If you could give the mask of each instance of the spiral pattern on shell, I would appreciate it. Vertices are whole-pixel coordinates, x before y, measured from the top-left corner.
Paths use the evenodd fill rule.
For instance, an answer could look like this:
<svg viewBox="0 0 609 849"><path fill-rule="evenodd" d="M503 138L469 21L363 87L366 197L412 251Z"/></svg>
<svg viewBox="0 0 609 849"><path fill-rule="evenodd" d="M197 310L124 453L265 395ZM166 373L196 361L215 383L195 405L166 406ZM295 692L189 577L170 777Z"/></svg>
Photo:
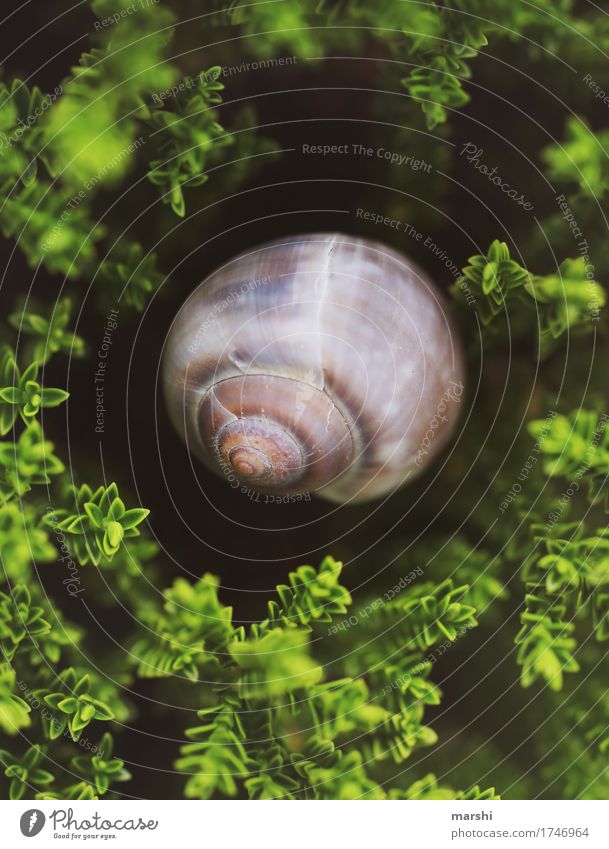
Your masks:
<svg viewBox="0 0 609 849"><path fill-rule="evenodd" d="M164 389L171 419L192 452L212 469L260 491L281 494L312 491L334 502L361 501L382 496L416 475L444 445L454 425L463 388L463 369L459 342L436 288L414 264L380 243L340 234L310 234L277 240L240 255L213 273L194 290L175 318L166 343L163 368Z"/></svg>

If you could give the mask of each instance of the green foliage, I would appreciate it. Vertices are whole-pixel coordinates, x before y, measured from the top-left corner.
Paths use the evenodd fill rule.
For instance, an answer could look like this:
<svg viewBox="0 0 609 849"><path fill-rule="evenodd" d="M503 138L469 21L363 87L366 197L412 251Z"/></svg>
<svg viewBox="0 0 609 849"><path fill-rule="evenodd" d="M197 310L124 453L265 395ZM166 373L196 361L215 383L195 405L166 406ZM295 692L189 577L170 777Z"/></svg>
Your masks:
<svg viewBox="0 0 609 849"><path fill-rule="evenodd" d="M311 709L320 739L334 739L358 732L371 732L388 716L386 710L371 701L369 688L363 678L346 678L324 683L320 683L310 689Z"/></svg>
<svg viewBox="0 0 609 849"><path fill-rule="evenodd" d="M571 331L591 332L598 312L606 302L605 290L595 281L590 280L584 259L580 257L563 261L556 273L543 276L533 275L511 258L507 243L494 240L485 256L477 255L470 257L461 277L453 285L453 294L458 298L463 298L468 290L474 296L476 312L485 326L491 325L500 313L505 313L507 321L516 318L516 327L524 319L525 325L537 324L542 354L550 354L559 338Z"/></svg>
<svg viewBox="0 0 609 849"><path fill-rule="evenodd" d="M357 651L342 665L346 676L325 680L326 672L313 653L321 635L320 624L334 621L348 611L352 598L339 581L342 565L327 557L317 570L307 566L290 573L290 584L277 587L279 601L268 602L269 618L260 623L223 634L222 644L228 649L220 655L214 678L215 703L198 711L203 724L187 731L191 742L183 746L176 767L189 776L185 791L187 798L208 798L215 794L235 797L242 785L251 798L387 798L374 773L387 758L399 764L418 748L433 745L437 734L423 724L425 707L439 702L438 690L427 679L433 664L422 662L426 651L445 638L454 639L474 623L472 607L462 603L467 587L454 588L449 580L421 595L407 589L399 599L377 609L365 626L387 629L387 616L394 616L403 666L381 657L379 646L364 633L364 648ZM196 636L204 643L211 623L202 624ZM347 667L352 661L359 671L350 675Z"/></svg>
<svg viewBox="0 0 609 849"><path fill-rule="evenodd" d="M9 735L16 735L21 728L30 726L30 706L14 692L16 674L9 663L1 662L0 667L0 730Z"/></svg>
<svg viewBox="0 0 609 849"><path fill-rule="evenodd" d="M39 119L50 106L60 91L59 87L50 95L44 96L38 87L30 89L24 81L15 78L9 88L6 84L0 84L0 184L6 182L2 187L3 191L12 189L12 180L17 176L24 186L30 185L37 177L39 157L48 166L44 149L44 139Z"/></svg>
<svg viewBox="0 0 609 849"><path fill-rule="evenodd" d="M424 650L444 639L454 641L464 628L472 628L475 624L475 607L464 603L469 587L465 585L455 588L449 579L430 589L429 592L419 596L401 598L387 606L391 614L395 609L408 618L408 623L412 636L411 640L417 648Z"/></svg>
<svg viewBox="0 0 609 849"><path fill-rule="evenodd" d="M65 786L61 791L48 791L36 794L35 798L39 800L86 800L91 801L99 798L95 793L95 789L85 781Z"/></svg>
<svg viewBox="0 0 609 849"><path fill-rule="evenodd" d="M414 99L420 102L426 118L428 128L432 129L447 120L447 109L456 109L467 103L469 98L463 89L459 77L455 75L455 71L463 71L462 65L444 56L434 58L432 66L422 67L412 71L410 75L402 80L403 84Z"/></svg>
<svg viewBox="0 0 609 849"><path fill-rule="evenodd" d="M278 54L283 50L288 49L300 57L308 57L317 55L318 43L315 32L310 29L311 17L307 5L301 0L294 0L288 4L278 4L274 7L266 4L242 4L235 1L228 4L227 13L232 24L240 27L246 36L245 45L254 55L264 58Z"/></svg>
<svg viewBox="0 0 609 849"><path fill-rule="evenodd" d="M5 502L15 497L20 497L29 492L32 486L51 483L52 477L61 474L64 470L64 465L54 454L54 444L45 439L41 427L37 422L33 422L19 437L15 442L0 442L0 499Z"/></svg>
<svg viewBox="0 0 609 849"><path fill-rule="evenodd" d="M143 247L138 243L133 243L124 248L122 242L117 251L119 255L117 259L106 260L101 267L99 276L105 292L112 295L113 303L123 302L141 312L145 307L150 295L157 290L163 281L164 276L157 268L157 258L154 253L145 255Z"/></svg>
<svg viewBox="0 0 609 849"><path fill-rule="evenodd" d="M10 596L0 592L0 649L3 659L11 662L22 642L26 638L31 639L43 637L51 631L51 625L43 618L44 610L40 607L32 605L30 593L26 586L18 585Z"/></svg>
<svg viewBox="0 0 609 849"><path fill-rule="evenodd" d="M462 271L463 276L480 305L477 310L482 322L486 325L490 324L497 315L506 309L506 302L511 292L521 291L529 280L531 275L515 261L511 259L508 247L506 243L495 240L490 246L486 256L474 255L468 259L468 265ZM457 280L453 291L457 293L462 291Z"/></svg>
<svg viewBox="0 0 609 849"><path fill-rule="evenodd" d="M0 726L5 733L15 735L19 729L33 724L40 737L58 745L67 738L76 741L91 722L127 718L128 709L112 685L100 680L92 671L67 667L55 678L52 668L82 658L73 649L82 638L82 631L63 619L57 609L49 610L40 600L36 584L26 586L12 583L31 580L31 564L52 561L58 556L45 527L53 528L57 540L66 538L58 526L56 511L48 508L43 518L33 504L21 504L20 499L36 485L52 483L53 477L63 472L64 466L54 454L54 446L44 438L40 424L33 420L16 440L0 443L1 492L4 503L0 508L0 554L3 560L3 576L12 582L6 592L0 592L0 648L4 662L0 671ZM11 779L9 793L13 796L27 792L30 797L63 799L94 798L107 792L110 782L128 780L121 761L113 760L105 738L106 758L99 755L88 764L78 761L84 780L51 790L45 787L29 752L12 756L7 774ZM115 485L95 491L85 487L70 493L81 496L81 506L87 505L80 531L88 533L96 557L109 559L119 551L119 538L138 536L137 527L148 513L143 510L125 510ZM65 323L61 318L58 332L53 333L51 321L45 328L59 348L70 343L62 334ZM70 594L76 578L71 574L64 582ZM61 516L75 520L65 509ZM69 553L61 559L73 564ZM84 556L90 556L84 545Z"/></svg>
<svg viewBox="0 0 609 849"><path fill-rule="evenodd" d="M53 690L44 696L44 702L56 712L51 719L45 719L48 729L49 739L56 740L67 728L73 740L77 741L86 727L94 720L108 721L114 718L114 714L110 707L100 699L91 696L91 681L90 676L86 674L79 677L75 669L69 668L62 673L57 681L61 686L61 690Z"/></svg>
<svg viewBox="0 0 609 849"><path fill-rule="evenodd" d="M413 98L421 103L427 126L431 130L448 120L451 111L464 105L471 99L461 85L471 76L469 63L489 42L491 38L496 40L514 33L524 33L536 27L547 37L547 32L559 28L572 4L570 0L557 5L543 0L534 5L514 3L509 0L434 0L424 4L401 4L397 9L390 4L378 14L370 8L364 12L375 26L386 26L396 55L415 65L402 82ZM395 40L392 30L402 31L403 41ZM553 17L542 14L544 10L553 12Z"/></svg>
<svg viewBox="0 0 609 849"><path fill-rule="evenodd" d="M545 529L533 526L537 551L525 565L524 577L527 581L526 609L522 616L523 628L516 642L527 642L519 657L524 667L523 676L529 684L541 673L558 690L562 685L561 671L577 671L579 667L574 658L575 640L572 636L575 627L574 620L591 617L593 630L597 639L603 641L609 638L609 529L601 528L593 536L585 536L585 526L581 522L558 526L550 538ZM539 656L539 660L530 661L531 655ZM564 621L567 610L570 618ZM558 665L560 670L553 669Z"/></svg>
<svg viewBox="0 0 609 849"><path fill-rule="evenodd" d="M404 799L421 801L426 800L450 800L454 799L455 795L451 789L442 787L438 782L437 778L434 773L429 773L422 778L414 782L405 791L399 790L393 790L390 794L390 798L396 800L400 800Z"/></svg>
<svg viewBox="0 0 609 849"><path fill-rule="evenodd" d="M596 281L590 280L585 262L582 256L575 259L568 259L561 263L556 274L552 274L541 277L533 276L527 284L527 291L535 300L539 309L540 341L543 349L551 351L554 341L572 329L582 330L591 329L596 312L606 304L605 291Z"/></svg>
<svg viewBox="0 0 609 849"><path fill-rule="evenodd" d="M578 672L580 665L577 660L576 622L588 620L598 641L609 639L609 530L602 526L592 535L587 535L583 518L566 524L563 520L572 499L578 495L583 481L587 479L592 503L596 502L607 476L607 416L580 408L567 416L556 415L550 421L532 420L528 428L543 457L543 472L552 477L563 477L569 484L552 506L544 524L536 523L530 527L534 546L523 567L522 575L526 588L524 610L521 616L522 627L515 641L519 646L518 661L522 666L522 684L527 687L539 678L545 679L550 689L562 690L565 672Z"/></svg>
<svg viewBox="0 0 609 849"><path fill-rule="evenodd" d="M214 67L199 75L195 80L188 78L184 81L185 88L176 94L172 102L174 112L167 108L154 110L150 116L151 136L157 145L158 155L151 163L149 180L161 189L163 202L170 204L173 211L180 217L185 216L184 186L197 187L209 180L204 168L211 153L231 143L233 139L218 123L214 106L222 102L220 93L225 87L218 80L222 68Z"/></svg>
<svg viewBox="0 0 609 849"><path fill-rule="evenodd" d="M280 604L273 601L269 602L268 609L269 622L280 622L285 625L299 625L304 626L321 622L331 622L336 616L346 613L351 601L351 595L338 583L342 566L331 557L326 557L317 571L309 566L304 566L289 574L289 585L281 585L277 587Z"/></svg>
<svg viewBox="0 0 609 849"><path fill-rule="evenodd" d="M83 777L96 791L99 796L106 795L112 783L129 781L131 777L130 773L124 769L124 763L121 759L112 757L113 749L113 740L111 734L105 732L96 748L99 754L94 754L90 756L79 756L72 759L71 764L75 773Z"/></svg>
<svg viewBox="0 0 609 849"><path fill-rule="evenodd" d="M421 103L428 129L432 129L447 120L449 111L461 107L469 101L469 97L462 87L462 81L471 75L466 60L474 58L479 50L487 44L486 32L491 31L494 27L481 19L459 14L459 2L443 4L433 2L428 8L422 7L410 12L412 19L402 30L411 39L415 60L421 63L402 82L413 98Z"/></svg>
<svg viewBox="0 0 609 849"><path fill-rule="evenodd" d="M52 511L46 518L47 524L57 530L71 535L73 550L81 565L91 562L97 566L101 562L110 561L119 550L125 538L131 538L140 535L139 526L150 512L144 508L132 508L127 510L119 496L117 484L113 483L109 487L100 486L94 492L87 484L71 488L75 503L75 511L65 508Z"/></svg>
<svg viewBox="0 0 609 849"><path fill-rule="evenodd" d="M219 663L221 655L226 649L233 636L232 610L220 604L217 595L218 579L208 574L193 586L183 579L177 579L165 595L166 600L162 612L158 613L154 605L144 607L141 613L143 622L149 627L149 634L137 641L132 650L132 655L139 663L138 674L143 677L162 677L174 674L182 675L191 680L197 680L203 668L208 675Z"/></svg>
<svg viewBox="0 0 609 849"><path fill-rule="evenodd" d="M322 669L309 657L307 635L297 630L285 631L278 628L270 631L262 637L243 641L236 641L229 646L230 654L236 665L239 678L238 691L240 698L253 702L285 696L299 689L304 689L321 681Z"/></svg>
<svg viewBox="0 0 609 849"><path fill-rule="evenodd" d="M550 178L563 183L576 183L583 192L594 197L602 196L609 186L609 168L607 160L607 152L609 148L609 131L592 131L584 119L573 116L567 121L566 132L566 139L559 144L548 146L542 152L542 157L547 165Z"/></svg>
<svg viewBox="0 0 609 849"><path fill-rule="evenodd" d="M20 79L0 87L0 189L4 195L0 209L0 229L6 237L15 237L31 268L43 264L49 272L74 279L94 269L97 243L107 234L94 211L95 197L102 188L114 188L134 166L141 149L153 148L149 177L178 215L184 215L183 186L199 187L209 179L205 171L235 139L217 123L214 106L221 102L220 91L223 87L212 71L182 81L172 93L181 71L169 58L174 16L166 6L150 4L120 18L120 25L97 27L94 38L98 45L83 55L69 77L49 95L43 95L38 88L29 89ZM129 283L125 302L142 310L145 296L155 289L160 281L153 256L144 256L144 250L136 243L122 256L109 258L107 271L102 267L100 277L115 286L125 274ZM42 326L39 315L25 321L24 332L47 336L49 345L66 349L64 313L61 309L49 329ZM92 0L93 13L102 21L125 9L113 0ZM238 168L242 180L248 174Z"/></svg>
<svg viewBox="0 0 609 849"><path fill-rule="evenodd" d="M230 146L227 148L230 154L230 163L222 164L221 183L225 196L239 191L243 184L252 179L258 169L264 166L267 155L280 152L280 146L271 138L261 134L257 127L258 119L255 111L252 106L245 106L237 114L231 123ZM213 185L218 187L215 180Z"/></svg>
<svg viewBox="0 0 609 849"><path fill-rule="evenodd" d="M110 185L122 177L133 163L133 154L138 128L134 115L144 107L150 94L163 91L173 84L177 75L177 69L167 61L167 47L172 35L173 14L164 5L138 9L137 14L125 17L118 26L104 28L95 36L100 46L81 56L79 65L72 69L72 78L65 83L63 96L49 113L45 129L49 139L54 161L70 182L87 186L103 177ZM121 9L121 4L112 0L93 0L92 9L101 20Z"/></svg>
<svg viewBox="0 0 609 849"><path fill-rule="evenodd" d="M176 769L191 775L185 789L186 798L208 799L217 791L227 797L235 796L238 788L237 780L248 775L247 756L241 738L219 720L190 730L188 735L196 741L183 747L182 751L184 756L176 762ZM199 717L205 719L207 714L203 711L199 711Z"/></svg>
<svg viewBox="0 0 609 849"><path fill-rule="evenodd" d="M44 387L38 382L39 364L35 360L21 373L11 350L5 346L0 352L0 434L5 435L12 429L18 416L29 426L42 408L50 408L58 406L69 397L69 393L61 389Z"/></svg>
<svg viewBox="0 0 609 849"><path fill-rule="evenodd" d="M555 416L549 426L540 420L532 420L528 426L529 432L539 439L539 447L544 456L543 469L546 474L553 477L560 476L570 481L588 480L590 494L593 498L604 486L605 479L609 472L609 434L607 428L609 417L604 413L581 408L566 415Z"/></svg>
<svg viewBox="0 0 609 849"><path fill-rule="evenodd" d="M572 635L575 627L573 623L564 619L566 608L556 596L550 595L534 585L527 585L528 592L525 598L525 609L521 616L522 626L516 638L516 643L519 647L518 654L518 662L522 667L521 681L524 687L530 686L540 678L544 679L551 690L558 691L563 687L563 674L576 672L580 669L573 653L577 644Z"/></svg>
<svg viewBox="0 0 609 849"><path fill-rule="evenodd" d="M57 609L50 610L35 583L31 589L21 586L0 595L0 647L7 662L0 664L0 728L5 734L16 735L19 729L31 725L30 733L42 742L23 748L20 738L16 743L20 751L0 751L0 760L10 781L9 795L15 798L93 798L95 787L100 794L107 792L110 782L128 780L122 762L112 757L112 740L105 734L97 748L85 741L92 754L92 758L71 758L69 776L79 775L81 780L64 788L54 783L53 790L47 786L52 782L45 769L40 773L42 757L49 751L49 763L67 770L70 747L66 748L66 741L78 742L84 729L94 722L108 722L114 717L123 722L127 716L124 704L118 697L116 686L100 677L95 671L64 665L71 658L82 659L78 645L82 637L81 631L65 621Z"/></svg>
<svg viewBox="0 0 609 849"><path fill-rule="evenodd" d="M454 536L451 540L439 541L432 551L429 547L421 546L416 549L417 560L427 563L426 569L438 578L445 576L469 586L465 597L468 603L476 609L477 616L490 614L496 608L494 603L507 599L508 590L501 578L502 560L479 546L473 547L469 541L461 536Z"/></svg>
<svg viewBox="0 0 609 849"><path fill-rule="evenodd" d="M85 353L85 341L67 329L72 309L72 304L69 298L63 298L56 303L50 319L26 309L14 313L9 316L9 323L21 333L37 339L30 353L30 358L40 364L44 364L56 353L60 352L70 357L83 357Z"/></svg>
<svg viewBox="0 0 609 849"><path fill-rule="evenodd" d="M69 189L58 188L47 183L37 182L26 186L18 193L14 192L6 198L0 212L0 228L6 237L15 237L30 266L34 268L41 262L51 273L60 274L75 280L81 269L91 263L95 255L95 243L106 234L102 225L95 224L87 207L79 195L73 195Z"/></svg>
<svg viewBox="0 0 609 849"><path fill-rule="evenodd" d="M547 553L535 561L535 568L544 574L546 590L550 593L567 592L574 590L581 590L578 607L583 604L591 592L609 582L609 529L601 528L592 537L584 536L585 527L582 523L578 523L560 527L566 534L557 534L551 538L540 535L534 537ZM602 639L606 635L598 635Z"/></svg>
<svg viewBox="0 0 609 849"><path fill-rule="evenodd" d="M12 801L22 799L26 793L34 788L46 787L55 780L53 775L47 770L41 768L40 764L46 753L46 748L35 745L29 747L22 758L13 758L9 752L0 750L0 763L4 768L4 774L10 780L9 797Z"/></svg>
<svg viewBox="0 0 609 849"><path fill-rule="evenodd" d="M416 781L405 791L398 790L390 792L390 798L395 799L422 800L462 800L466 801L497 800L502 798L495 793L494 787L482 791L477 785L464 792L457 792L447 787L440 785L437 778L433 773L429 773L421 779Z"/></svg>
<svg viewBox="0 0 609 849"><path fill-rule="evenodd" d="M16 503L12 502L0 506L0 561L2 565L2 577L13 583L30 580L31 574L30 562L38 563L49 562L56 558L56 550L49 540L47 532L42 528L38 527L35 513L26 507L20 508Z"/></svg>
<svg viewBox="0 0 609 849"><path fill-rule="evenodd" d="M387 41L395 58L413 68L401 81L414 99L420 102L429 130L447 121L451 112L470 100L461 83L472 75L468 64L489 41L535 30L538 39L546 39L559 31L564 21L575 27L577 21L570 18L572 0L557 3L541 0L534 5L515 3L510 0L436 0L422 4L412 3L388 4L378 7L360 1L322 0L308 7L300 2L244 5L234 2L229 7L229 18L246 36L242 45L254 55L266 58L288 50L302 58L319 56L320 44L331 54L333 48L352 38L349 26L367 27L379 39Z"/></svg>
<svg viewBox="0 0 609 849"><path fill-rule="evenodd" d="M481 790L479 786L476 785L468 791L456 794L455 799L465 801L476 801L499 800L501 797L497 795L494 788L489 788L485 790Z"/></svg>

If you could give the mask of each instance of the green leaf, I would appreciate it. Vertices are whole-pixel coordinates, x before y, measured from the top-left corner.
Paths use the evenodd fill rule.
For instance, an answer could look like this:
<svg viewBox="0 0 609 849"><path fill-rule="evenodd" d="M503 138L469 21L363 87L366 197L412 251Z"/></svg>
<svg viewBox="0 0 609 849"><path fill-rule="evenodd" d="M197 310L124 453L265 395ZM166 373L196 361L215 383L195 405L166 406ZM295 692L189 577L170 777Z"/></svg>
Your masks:
<svg viewBox="0 0 609 849"><path fill-rule="evenodd" d="M112 521L107 524L106 531L106 537L104 542L107 552L111 554L115 548L119 546L122 540L124 532L122 527L119 522ZM106 539L107 537L107 546L106 543Z"/></svg>
<svg viewBox="0 0 609 849"><path fill-rule="evenodd" d="M24 401L24 393L22 389L15 387L7 387L0 390L0 398L10 404L20 405Z"/></svg>
<svg viewBox="0 0 609 849"><path fill-rule="evenodd" d="M54 388L49 388L43 387L41 394L41 406L46 407L56 407L63 403L69 396L69 393L63 390Z"/></svg>
<svg viewBox="0 0 609 849"><path fill-rule="evenodd" d="M104 516L98 505L93 502L86 502L84 505L84 510L95 527L104 528Z"/></svg>
<svg viewBox="0 0 609 849"><path fill-rule="evenodd" d="M143 521L149 515L150 511L144 508L132 508L132 509L125 511L120 519L120 523L124 530L129 530L133 529Z"/></svg>

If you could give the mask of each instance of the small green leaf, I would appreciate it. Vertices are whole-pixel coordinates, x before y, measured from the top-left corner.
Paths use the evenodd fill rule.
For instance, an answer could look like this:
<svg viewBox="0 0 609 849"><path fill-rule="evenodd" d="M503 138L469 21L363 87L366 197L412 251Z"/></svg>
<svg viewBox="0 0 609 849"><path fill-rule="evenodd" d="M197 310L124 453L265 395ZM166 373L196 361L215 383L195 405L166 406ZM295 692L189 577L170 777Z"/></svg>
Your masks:
<svg viewBox="0 0 609 849"><path fill-rule="evenodd" d="M149 515L150 511L144 508L132 508L124 513L120 521L120 523L124 530L130 530L134 528L138 525Z"/></svg>
<svg viewBox="0 0 609 849"><path fill-rule="evenodd" d="M55 388L49 388L43 387L41 393L41 406L51 408L61 405L69 396L69 393L63 390Z"/></svg>
<svg viewBox="0 0 609 849"><path fill-rule="evenodd" d="M104 527L104 516L98 505L93 502L88 502L84 504L85 512L90 519L94 526L100 529Z"/></svg>

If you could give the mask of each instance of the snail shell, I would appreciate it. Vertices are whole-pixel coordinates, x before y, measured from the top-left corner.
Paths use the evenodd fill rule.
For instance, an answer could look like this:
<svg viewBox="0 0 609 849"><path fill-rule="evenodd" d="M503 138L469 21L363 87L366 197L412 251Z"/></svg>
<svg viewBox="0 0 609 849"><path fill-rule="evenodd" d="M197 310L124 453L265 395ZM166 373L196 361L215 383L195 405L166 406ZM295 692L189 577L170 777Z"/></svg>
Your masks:
<svg viewBox="0 0 609 849"><path fill-rule="evenodd" d="M436 289L412 263L381 243L339 234L314 234L283 238L242 254L210 275L191 294L172 323L164 352L163 381L170 417L191 451L232 484L279 495L309 491L335 502L361 501L387 494L419 472L445 443L457 418L463 373L460 345Z"/></svg>

